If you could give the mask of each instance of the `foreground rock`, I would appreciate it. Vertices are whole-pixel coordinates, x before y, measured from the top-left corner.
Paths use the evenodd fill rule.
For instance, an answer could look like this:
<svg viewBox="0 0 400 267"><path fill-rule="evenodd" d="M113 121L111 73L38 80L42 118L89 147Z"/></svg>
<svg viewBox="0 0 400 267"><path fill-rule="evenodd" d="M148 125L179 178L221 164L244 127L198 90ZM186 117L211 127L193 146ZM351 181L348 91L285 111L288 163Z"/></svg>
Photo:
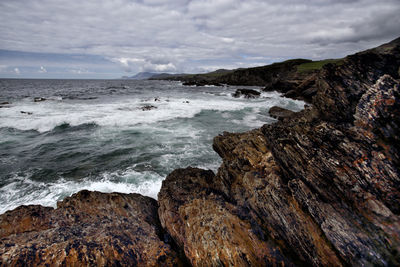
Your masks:
<svg viewBox="0 0 400 267"><path fill-rule="evenodd" d="M82 191L58 203L57 209L39 206L22 206L0 216L0 266L19 266L23 265L34 266L93 266L172 266L181 264L176 252L172 249L170 244L163 241L165 234L160 225L157 214L157 204L155 200L136 194L125 194L113 193L107 194L96 192Z"/></svg>
<svg viewBox="0 0 400 267"><path fill-rule="evenodd" d="M312 100L312 106L298 113L292 113L276 108L271 111L280 119L276 124L266 125L259 130L238 134L226 133L214 139L213 149L222 157L223 162L216 175L197 169L176 170L164 181L159 197L160 206L159 213L162 224L183 249L194 266L230 265L261 266L278 264L282 265L327 266L400 266L400 139L400 93L399 89L400 43L399 39L389 44L348 57L339 65L326 65L315 78L317 89ZM223 242L228 239L232 240L232 245Z"/></svg>
<svg viewBox="0 0 400 267"><path fill-rule="evenodd" d="M226 200L222 194L214 189L213 184L214 174L210 171L192 168L174 170L163 183L163 187L159 194L159 215L162 224L177 242L179 246L183 247L186 256L194 266L261 266L267 264L290 263L282 254L276 246L263 241L252 229L251 221L244 219L239 208Z"/></svg>

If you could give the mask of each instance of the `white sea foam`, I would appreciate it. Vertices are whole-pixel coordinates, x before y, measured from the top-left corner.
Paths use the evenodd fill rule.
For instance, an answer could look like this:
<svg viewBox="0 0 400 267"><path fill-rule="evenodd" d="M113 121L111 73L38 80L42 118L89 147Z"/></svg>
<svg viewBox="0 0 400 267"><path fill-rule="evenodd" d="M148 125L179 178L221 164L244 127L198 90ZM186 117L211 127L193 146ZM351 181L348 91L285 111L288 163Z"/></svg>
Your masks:
<svg viewBox="0 0 400 267"><path fill-rule="evenodd" d="M0 214L13 209L21 205L41 205L45 206L56 207L57 202L79 191L84 190L97 191L107 193L113 192L126 193L139 193L156 199L161 186L163 177L153 172L137 172L132 169L128 169L123 172L104 173L97 179L84 179L80 181L72 181L63 179L59 179L54 183L32 181L29 177L29 172L23 176L14 175L12 182L0 188L0 202L5 204L0 206Z"/></svg>
<svg viewBox="0 0 400 267"><path fill-rule="evenodd" d="M118 140L121 136L120 132L127 128L129 133L132 129L140 133L141 138L157 139L157 145L150 141L151 149L145 152L154 155L154 167L165 167L162 173L167 173L174 168L192 166L216 171L221 162L211 149L212 137L222 131L213 123L221 116L225 125L233 125L245 129L258 127L268 121L267 109L275 105L297 111L303 108L304 102L280 97L278 92L262 92L259 99L239 99L232 97L232 88L214 91L211 86L206 94L196 91L174 94L173 97L159 91L161 101L154 101L152 94L128 96L123 98L98 99L87 101L56 98L40 102L33 102L32 98L15 101L10 108L0 109L0 127L8 127L24 130L50 131L57 126L67 123L72 126L91 123L101 126L91 133L85 132L86 138L89 133L91 145L96 145L114 139L117 144L123 146ZM56 207L56 202L83 189L105 192L138 193L156 198L162 181L165 177L153 171L148 171L143 162L137 163L124 170L113 172L105 172L95 177L89 177L70 180L61 177L46 177L55 182L40 182L32 180L30 172L10 178L0 190L0 214L21 205L36 204ZM18 141L21 137L6 133L4 141ZM6 160L0 159L1 164L13 164L17 158L11 156ZM154 105L156 109L145 111L141 109L145 105ZM141 163L144 171L138 171ZM174 120L181 117L185 120ZM202 129L204 124L208 129ZM193 121L186 118L194 118ZM22 113L21 111L33 113Z"/></svg>
<svg viewBox="0 0 400 267"><path fill-rule="evenodd" d="M80 103L67 101L46 101L35 103L27 99L13 104L9 109L0 109L0 127L10 127L22 130L36 130L40 132L50 131L55 127L62 124L67 123L74 126L86 123L95 123L101 126L116 126L120 127L137 125L138 124L153 123L178 118L190 118L204 110L230 111L243 109L247 107L258 108L275 105L287 106L288 101L295 103L294 107L301 106L303 102L281 98L275 93L263 93L263 97L270 97L271 99L246 100L240 99L234 99L228 96L222 96L210 98L204 98L190 99L182 97L180 98L170 98L168 102L165 98L158 102L153 101L143 102L139 99L124 99L118 102L105 103L87 102ZM144 105L152 105L158 108L146 111L141 110ZM32 114L21 113L21 111L30 113Z"/></svg>

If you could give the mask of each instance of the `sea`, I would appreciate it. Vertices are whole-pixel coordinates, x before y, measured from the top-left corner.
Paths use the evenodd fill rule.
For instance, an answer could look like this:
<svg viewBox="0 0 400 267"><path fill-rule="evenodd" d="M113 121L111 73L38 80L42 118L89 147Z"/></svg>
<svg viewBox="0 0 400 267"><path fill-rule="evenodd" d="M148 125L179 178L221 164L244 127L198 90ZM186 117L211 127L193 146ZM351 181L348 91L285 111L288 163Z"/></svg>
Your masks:
<svg viewBox="0 0 400 267"><path fill-rule="evenodd" d="M0 79L0 214L22 205L36 204L55 207L57 202L83 189L105 192L139 193L156 199L163 180L173 169L191 166L216 171L222 161L212 148L213 138L225 131L232 132L242 132L276 121L267 114L270 107L278 106L295 111L303 110L304 102L285 98L276 92L263 92L258 99L234 98L232 94L237 88L249 88L260 90L260 87L214 86L196 87L184 86L178 81L122 80L74 80Z"/></svg>

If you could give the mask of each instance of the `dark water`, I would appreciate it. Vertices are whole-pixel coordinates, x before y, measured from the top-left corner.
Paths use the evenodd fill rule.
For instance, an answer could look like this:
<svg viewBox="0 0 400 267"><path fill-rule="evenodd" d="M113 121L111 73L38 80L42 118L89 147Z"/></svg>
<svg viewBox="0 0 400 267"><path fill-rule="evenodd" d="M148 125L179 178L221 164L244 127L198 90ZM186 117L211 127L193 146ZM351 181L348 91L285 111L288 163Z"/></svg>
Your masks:
<svg viewBox="0 0 400 267"><path fill-rule="evenodd" d="M189 166L206 168L216 170L221 162L218 156L212 149L212 138L224 131L245 131L275 121L268 116L268 109L272 106L277 105L298 111L303 107L303 102L283 98L277 93L263 93L261 99L236 99L230 95L238 87L184 87L179 82L122 80L0 80L0 103L5 102L0 109L0 214L21 204L38 204L54 206L56 201L83 189L96 190L106 192L138 192L155 198L166 175L174 169ZM34 102L34 97L43 97L45 101ZM149 105L156 107L150 110L142 110Z"/></svg>

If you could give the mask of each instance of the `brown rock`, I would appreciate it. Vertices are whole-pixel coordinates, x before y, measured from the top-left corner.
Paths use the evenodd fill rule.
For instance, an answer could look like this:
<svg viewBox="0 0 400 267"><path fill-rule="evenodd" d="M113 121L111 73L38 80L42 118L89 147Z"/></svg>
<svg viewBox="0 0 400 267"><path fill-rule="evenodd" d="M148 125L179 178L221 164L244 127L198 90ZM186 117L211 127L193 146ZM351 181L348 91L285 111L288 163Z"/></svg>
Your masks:
<svg viewBox="0 0 400 267"><path fill-rule="evenodd" d="M178 265L182 263L178 258L177 253L172 249L170 244L163 241L164 233L157 218L157 204L155 200L136 194L125 194L113 193L107 194L96 192L82 191L58 203L58 209L39 206L22 206L0 216L0 265L5 266L18 266L22 264L32 266L58 265L71 266L93 265L100 266L168 266Z"/></svg>
<svg viewBox="0 0 400 267"><path fill-rule="evenodd" d="M291 111L287 109L276 106L274 106L270 108L268 112L270 116L279 120L283 120L292 116L296 112Z"/></svg>
<svg viewBox="0 0 400 267"><path fill-rule="evenodd" d="M217 191L212 188L212 182L215 176L212 172L194 168L174 170L163 182L163 186L159 194L159 214L161 223L184 250L185 254L193 266L275 266L283 264L290 265L289 261L283 256L278 248L272 244L262 241L253 230L251 223L241 218L240 210L225 199L223 193Z"/></svg>
<svg viewBox="0 0 400 267"><path fill-rule="evenodd" d="M269 242L278 244L285 256L290 256L295 263L302 265L311 264L317 266L329 265L334 266L341 266L341 261L330 244L326 240L322 232L307 213L303 211L292 195L285 181L282 177L281 171L268 148L262 133L258 129L242 134L231 134L227 133L214 139L214 148L224 160L217 173L216 181L223 181L220 185L222 189L242 210L246 210L249 217L253 219L252 228L264 236Z"/></svg>

